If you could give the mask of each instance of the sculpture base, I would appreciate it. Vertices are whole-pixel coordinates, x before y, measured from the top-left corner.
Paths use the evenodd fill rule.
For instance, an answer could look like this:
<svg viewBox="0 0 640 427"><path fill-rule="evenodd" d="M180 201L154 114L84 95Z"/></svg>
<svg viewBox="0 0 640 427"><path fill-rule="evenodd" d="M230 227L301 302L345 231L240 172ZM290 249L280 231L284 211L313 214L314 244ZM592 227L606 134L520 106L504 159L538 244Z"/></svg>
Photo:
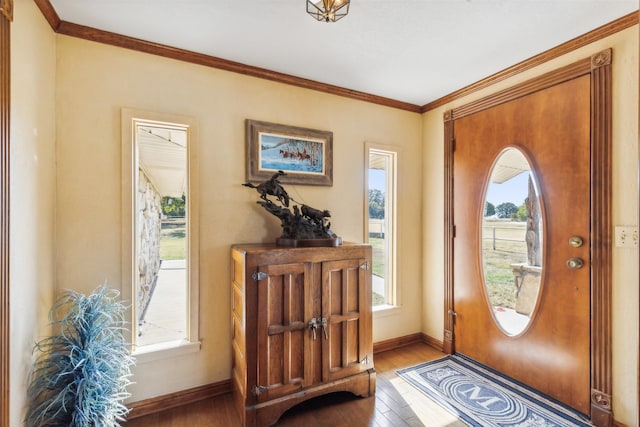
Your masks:
<svg viewBox="0 0 640 427"><path fill-rule="evenodd" d="M325 238L303 239L284 238L280 238L276 239L276 243L278 246L299 247L336 247L342 245L342 238L338 237L334 238Z"/></svg>

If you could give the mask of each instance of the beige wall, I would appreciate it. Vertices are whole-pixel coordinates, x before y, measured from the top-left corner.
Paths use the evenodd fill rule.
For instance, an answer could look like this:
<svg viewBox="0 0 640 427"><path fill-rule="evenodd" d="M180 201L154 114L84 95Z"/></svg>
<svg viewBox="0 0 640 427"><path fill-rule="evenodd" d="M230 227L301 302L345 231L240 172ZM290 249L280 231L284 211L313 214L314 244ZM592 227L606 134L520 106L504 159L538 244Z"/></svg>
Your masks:
<svg viewBox="0 0 640 427"><path fill-rule="evenodd" d="M234 243L272 241L280 234L279 221L256 205L257 193L240 185L245 181L244 158L244 122L246 118L334 131L334 183L332 187L291 186L286 189L297 200L332 212L332 230L348 241L363 242L364 180L364 141L394 146L399 149L399 258L403 303L401 309L374 319L374 341L420 332L421 302L420 228L421 160L421 115L158 57L63 36L57 36L56 122L57 126L57 287L89 291L106 279L111 286L118 287L121 281L120 109L124 107L190 116L198 120L200 186L200 328L202 351L175 359L167 359L136 365L132 401L230 378L230 245Z"/></svg>
<svg viewBox="0 0 640 427"><path fill-rule="evenodd" d="M613 48L613 196L613 225L637 225L638 211L638 63L638 27L636 26L535 68L470 96L429 112L423 116L423 138L424 142L423 159L423 223L424 227L423 244L423 271L424 275L422 328L427 335L442 339L444 322L443 305L444 260L442 251L443 233L443 155L443 112L559 67L589 56L609 47ZM637 388L639 295L638 290L638 249L614 248L613 257L613 372L614 419L630 426L637 426L638 408L638 392Z"/></svg>
<svg viewBox="0 0 640 427"><path fill-rule="evenodd" d="M55 264L54 254L55 170L55 38L49 26L33 2L25 0L17 0L14 6L14 19L11 32L12 45L11 96L11 179L10 258L10 328L11 336L10 373L10 426L22 425L28 373L31 363L33 345L39 337L47 331L47 315L53 297Z"/></svg>

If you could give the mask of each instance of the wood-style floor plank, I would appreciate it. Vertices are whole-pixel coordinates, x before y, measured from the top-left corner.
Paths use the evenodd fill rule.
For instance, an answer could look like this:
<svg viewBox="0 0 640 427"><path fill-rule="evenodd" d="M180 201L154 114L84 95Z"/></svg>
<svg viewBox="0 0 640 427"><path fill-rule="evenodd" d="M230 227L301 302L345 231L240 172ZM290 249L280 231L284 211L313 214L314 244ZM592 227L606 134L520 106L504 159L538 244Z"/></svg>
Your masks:
<svg viewBox="0 0 640 427"><path fill-rule="evenodd" d="M358 398L349 393L336 393L316 398L300 404L286 412L277 423L277 427L342 427L417 427L421 426L436 427L462 427L467 426L396 375L396 370L442 357L444 354L424 344L412 344L404 347L376 354L374 360L377 376L375 397L365 398ZM240 419L233 405L231 395L220 396L132 420L126 423L126 427L234 427L240 425Z"/></svg>

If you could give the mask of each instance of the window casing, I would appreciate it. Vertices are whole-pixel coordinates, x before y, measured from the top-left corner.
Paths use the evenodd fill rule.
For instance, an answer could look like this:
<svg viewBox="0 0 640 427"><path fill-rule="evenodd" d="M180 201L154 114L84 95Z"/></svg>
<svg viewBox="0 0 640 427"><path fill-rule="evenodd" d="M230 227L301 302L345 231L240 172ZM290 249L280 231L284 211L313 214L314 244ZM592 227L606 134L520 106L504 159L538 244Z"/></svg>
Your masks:
<svg viewBox="0 0 640 427"><path fill-rule="evenodd" d="M128 321L130 328L130 342L138 361L199 350L198 235L197 124L194 118L127 109L122 109L122 300L129 301ZM177 288L181 301L176 319L177 328L182 333L164 333L162 327L156 328L153 339L149 331L153 326L144 324L143 315L145 304L140 304L143 294L148 294L149 287L142 293L140 283L141 277L151 272L160 277L166 273ZM154 242L155 249L142 249L141 236L151 234L143 228L152 227L140 219L146 215L161 221L163 230L165 222L180 221L185 239L180 239L181 255L167 257L165 248L161 249L164 237L156 236L161 242ZM181 271L163 272L156 261L149 262L144 253L165 251L159 258L175 258L159 261L166 264L179 262ZM166 204L174 202L183 204L183 217L175 218L165 212ZM142 186L150 188L157 201L150 212L141 190ZM169 164L162 164L169 161L179 163L183 168L176 173ZM156 290L152 290L151 300L154 304L159 302L159 296L153 301ZM156 223L157 230L154 234L164 233ZM156 155L159 146L164 155ZM174 180L178 185L164 183Z"/></svg>

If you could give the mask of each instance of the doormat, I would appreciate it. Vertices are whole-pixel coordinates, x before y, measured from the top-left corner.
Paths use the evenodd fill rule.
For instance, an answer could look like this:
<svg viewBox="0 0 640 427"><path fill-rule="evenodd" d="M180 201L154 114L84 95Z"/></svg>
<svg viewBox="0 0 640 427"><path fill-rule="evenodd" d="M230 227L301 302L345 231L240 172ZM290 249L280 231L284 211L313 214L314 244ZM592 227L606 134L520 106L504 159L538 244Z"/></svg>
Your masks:
<svg viewBox="0 0 640 427"><path fill-rule="evenodd" d="M460 355L454 355L396 371L398 375L436 402L473 427L531 427L535 426L550 427L591 427L592 425L587 418L564 405L524 385L506 377L487 367Z"/></svg>

